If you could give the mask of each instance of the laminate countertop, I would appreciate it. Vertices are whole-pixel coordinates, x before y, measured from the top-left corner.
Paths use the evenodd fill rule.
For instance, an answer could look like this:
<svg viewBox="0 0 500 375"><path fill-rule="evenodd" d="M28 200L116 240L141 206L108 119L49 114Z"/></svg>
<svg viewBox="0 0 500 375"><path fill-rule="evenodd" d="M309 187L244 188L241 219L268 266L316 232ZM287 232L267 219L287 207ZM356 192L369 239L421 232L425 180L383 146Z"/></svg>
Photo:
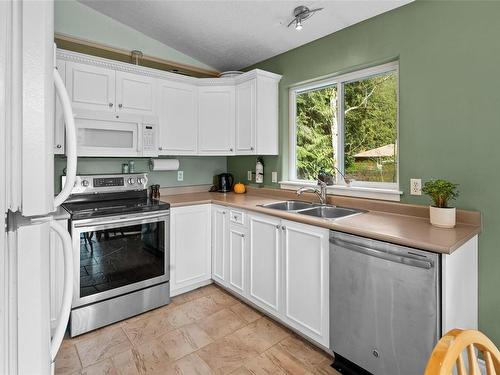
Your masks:
<svg viewBox="0 0 500 375"><path fill-rule="evenodd" d="M170 195L162 195L161 200L170 204L172 208L192 205L212 203L255 212L307 224L356 235L443 254L450 254L481 231L481 218L479 212L471 211L457 211L457 226L452 229L445 229L434 227L429 223L428 214L428 207L355 198L329 197L329 202L340 206L367 209L366 213L335 220L331 220L267 208L259 206L263 204L297 198L289 193L278 193L267 196L264 192L243 194L227 193L216 193L204 192L202 193L190 193ZM311 201L313 197L304 195L300 200Z"/></svg>

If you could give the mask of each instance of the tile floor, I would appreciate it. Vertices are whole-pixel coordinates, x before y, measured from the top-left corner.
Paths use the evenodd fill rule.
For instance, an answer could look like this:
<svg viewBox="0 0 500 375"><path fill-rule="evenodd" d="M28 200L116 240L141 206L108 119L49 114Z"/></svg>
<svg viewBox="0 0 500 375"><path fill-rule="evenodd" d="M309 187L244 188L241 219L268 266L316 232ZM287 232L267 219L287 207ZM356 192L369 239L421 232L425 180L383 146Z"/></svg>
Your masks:
<svg viewBox="0 0 500 375"><path fill-rule="evenodd" d="M331 357L303 340L289 330L263 315L214 285L210 285L173 298L169 305L75 338L64 340L56 360L56 375L81 374L89 375L102 374L115 375L144 374L186 374L190 375L219 374L247 375L252 374L339 374L330 367Z"/></svg>

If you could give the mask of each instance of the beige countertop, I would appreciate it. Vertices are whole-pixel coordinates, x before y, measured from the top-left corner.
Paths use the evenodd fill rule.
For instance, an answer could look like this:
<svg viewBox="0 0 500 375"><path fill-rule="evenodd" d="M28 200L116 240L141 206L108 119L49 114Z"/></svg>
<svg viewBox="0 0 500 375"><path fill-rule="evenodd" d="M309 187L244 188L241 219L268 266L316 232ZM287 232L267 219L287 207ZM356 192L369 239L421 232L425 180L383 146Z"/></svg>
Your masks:
<svg viewBox="0 0 500 375"><path fill-rule="evenodd" d="M260 213L343 232L444 254L450 254L474 236L480 233L480 216L479 212L464 211L457 215L459 221L454 229L444 229L433 227L425 215L426 206L407 205L348 198L337 198L342 202L335 202L337 197L331 197L332 203L342 206L369 209L366 213L333 221L309 216L261 207L257 205L293 198L289 193L273 193L268 195L262 194L264 191L258 194L212 193L206 192L169 195L162 195L160 200L170 203L172 208L191 205L213 203ZM301 200L311 200L303 196ZM462 217L464 222L459 222Z"/></svg>

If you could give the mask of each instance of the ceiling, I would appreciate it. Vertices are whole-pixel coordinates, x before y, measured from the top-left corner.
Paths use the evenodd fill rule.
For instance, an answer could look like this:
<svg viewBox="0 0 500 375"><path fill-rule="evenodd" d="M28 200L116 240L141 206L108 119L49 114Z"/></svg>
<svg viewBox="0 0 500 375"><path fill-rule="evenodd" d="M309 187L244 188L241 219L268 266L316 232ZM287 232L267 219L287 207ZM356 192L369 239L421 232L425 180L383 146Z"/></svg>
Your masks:
<svg viewBox="0 0 500 375"><path fill-rule="evenodd" d="M237 70L251 65L380 14L408 3L413 0L350 0L310 1L269 1L209 0L202 1L112 0L78 0L82 3L159 41L220 71ZM303 30L297 32L293 27L287 28L287 24L291 21L293 9L301 4L311 8L320 7L325 9L305 21Z"/></svg>

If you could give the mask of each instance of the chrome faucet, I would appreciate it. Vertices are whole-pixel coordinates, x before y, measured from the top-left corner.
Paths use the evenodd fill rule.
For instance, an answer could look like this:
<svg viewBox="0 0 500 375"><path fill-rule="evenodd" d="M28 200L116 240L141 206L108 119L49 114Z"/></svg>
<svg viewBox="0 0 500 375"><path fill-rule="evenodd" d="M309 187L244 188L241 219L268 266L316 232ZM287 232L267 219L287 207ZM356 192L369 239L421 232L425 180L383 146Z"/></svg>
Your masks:
<svg viewBox="0 0 500 375"><path fill-rule="evenodd" d="M303 187L297 190L297 195L299 196L305 192L310 192L315 193L318 197L320 201L321 205L326 205L327 193L327 185L324 181L318 180L318 185L321 189L310 187Z"/></svg>

